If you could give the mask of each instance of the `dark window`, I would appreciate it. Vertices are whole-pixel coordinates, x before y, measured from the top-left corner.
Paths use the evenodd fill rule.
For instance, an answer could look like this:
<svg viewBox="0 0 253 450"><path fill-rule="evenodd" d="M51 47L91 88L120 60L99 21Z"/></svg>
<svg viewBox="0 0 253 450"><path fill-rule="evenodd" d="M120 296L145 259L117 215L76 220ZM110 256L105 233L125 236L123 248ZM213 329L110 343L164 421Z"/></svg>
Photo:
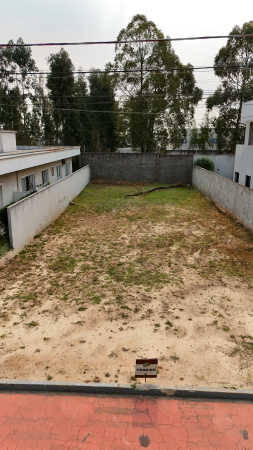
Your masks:
<svg viewBox="0 0 253 450"><path fill-rule="evenodd" d="M246 175L245 180L245 186L249 188L250 188L251 180L251 176Z"/></svg>
<svg viewBox="0 0 253 450"><path fill-rule="evenodd" d="M22 191L26 192L27 191L35 191L35 175L33 174L20 179L22 180L21 181Z"/></svg>
<svg viewBox="0 0 253 450"><path fill-rule="evenodd" d="M234 177L234 181L238 183L239 181L239 173L237 172L235 172Z"/></svg>
<svg viewBox="0 0 253 450"><path fill-rule="evenodd" d="M250 126L249 135L248 145L253 145L253 122L250 122Z"/></svg>

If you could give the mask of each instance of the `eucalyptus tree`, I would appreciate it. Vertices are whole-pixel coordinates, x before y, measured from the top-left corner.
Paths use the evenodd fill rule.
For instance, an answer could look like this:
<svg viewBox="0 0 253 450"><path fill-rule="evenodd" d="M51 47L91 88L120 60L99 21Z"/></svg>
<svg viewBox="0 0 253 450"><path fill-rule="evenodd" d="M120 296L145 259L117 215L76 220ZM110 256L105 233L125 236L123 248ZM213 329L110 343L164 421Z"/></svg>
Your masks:
<svg viewBox="0 0 253 450"><path fill-rule="evenodd" d="M217 109L219 114L215 122L215 129L217 136L217 146L220 151L234 152L237 143L240 143L244 133L244 129L240 124L242 103L253 98L253 36L246 36L253 33L253 20L244 24L242 27L236 26L232 30L225 46L221 48L215 58L214 64L215 66L215 73L219 78L221 82L214 94L207 99L207 106L209 110Z"/></svg>
<svg viewBox="0 0 253 450"><path fill-rule="evenodd" d="M107 71L103 72L96 70L89 76L89 86L90 90L89 97L89 104L91 127L91 137L89 149L96 152L112 152L116 151L117 143L117 105L115 99L114 87L112 77Z"/></svg>
<svg viewBox="0 0 253 450"><path fill-rule="evenodd" d="M31 98L32 93L36 85L37 80L36 73L38 70L32 55L31 47L25 45L23 40L20 37L15 45L11 39L7 47L3 47L0 51L0 122L4 124L6 128L17 130L17 141L21 144L28 144L30 140L29 129L29 121L28 102Z"/></svg>
<svg viewBox="0 0 253 450"><path fill-rule="evenodd" d="M133 148L138 148L143 152L148 152L166 147L169 137L172 139L175 147L180 145L187 124L193 118L195 106L202 97L202 91L196 87L192 66L182 64L172 48L170 41L165 39L163 34L152 21L148 21L144 15L139 14L134 16L126 28L121 30L117 38L118 43L116 44L114 66L116 86L125 98L121 105L123 111L128 119L129 135L130 133Z"/></svg>
<svg viewBox="0 0 253 450"><path fill-rule="evenodd" d="M73 99L75 90L74 67L72 62L67 52L62 47L59 52L55 54L51 54L48 60L50 72L47 78L47 87L49 90L49 97L52 103L53 109L53 116L55 128L56 144L70 144L68 135L71 128L72 119Z"/></svg>

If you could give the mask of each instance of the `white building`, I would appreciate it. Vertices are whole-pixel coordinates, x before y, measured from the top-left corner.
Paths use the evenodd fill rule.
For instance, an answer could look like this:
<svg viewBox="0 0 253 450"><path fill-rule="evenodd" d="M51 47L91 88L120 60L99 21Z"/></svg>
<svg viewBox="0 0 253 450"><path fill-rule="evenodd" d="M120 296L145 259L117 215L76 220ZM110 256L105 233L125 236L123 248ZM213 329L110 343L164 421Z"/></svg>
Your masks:
<svg viewBox="0 0 253 450"><path fill-rule="evenodd" d="M72 157L80 154L80 147L67 147L45 148L29 150L17 150L16 145L16 132L12 131L7 131L0 129L0 208L18 200L32 192L38 191L49 185L50 185L72 173Z"/></svg>
<svg viewBox="0 0 253 450"><path fill-rule="evenodd" d="M236 148L235 160L234 171L234 181L247 187L253 189L253 99L249 101L242 104L242 109L241 118L241 122L246 124L245 136L245 140L243 145L237 145Z"/></svg>

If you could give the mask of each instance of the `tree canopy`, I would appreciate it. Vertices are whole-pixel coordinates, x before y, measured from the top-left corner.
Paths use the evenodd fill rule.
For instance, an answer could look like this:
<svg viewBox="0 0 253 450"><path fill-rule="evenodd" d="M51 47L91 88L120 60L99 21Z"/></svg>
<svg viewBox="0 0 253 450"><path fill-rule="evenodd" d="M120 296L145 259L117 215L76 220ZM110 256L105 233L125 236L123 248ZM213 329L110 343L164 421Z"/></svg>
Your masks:
<svg viewBox="0 0 253 450"><path fill-rule="evenodd" d="M229 36L237 35L241 35L241 38L232 37L228 39L226 45L220 49L215 58L215 74L220 78L221 83L212 96L207 99L207 107L209 110L218 109L219 115L215 121L215 130L217 134L217 146L220 151L226 151L234 153L236 145L243 137L244 129L240 124L242 102L252 99L253 85L253 37L243 37L244 34L253 34L253 21L245 23L241 28L235 25Z"/></svg>
<svg viewBox="0 0 253 450"><path fill-rule="evenodd" d="M202 96L202 91L196 87L192 66L189 64L185 66L181 63L171 46L170 41L163 41L164 35L152 21L148 21L144 15L139 14L134 16L128 26L119 33L117 40L127 42L116 44L114 65L116 86L125 97L125 101L120 105L126 117L124 126L127 122L127 132L133 148L138 148L144 152L160 150L166 147L169 137L172 139L174 146L179 146L185 131L185 127L194 116L194 108ZM142 42L152 40L153 38L157 42Z"/></svg>

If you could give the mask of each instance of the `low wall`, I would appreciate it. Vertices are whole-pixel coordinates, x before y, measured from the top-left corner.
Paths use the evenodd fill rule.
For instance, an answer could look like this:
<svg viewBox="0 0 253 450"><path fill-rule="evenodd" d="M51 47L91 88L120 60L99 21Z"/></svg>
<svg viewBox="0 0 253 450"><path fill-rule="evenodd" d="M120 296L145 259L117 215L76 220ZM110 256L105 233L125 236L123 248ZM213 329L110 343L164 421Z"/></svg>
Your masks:
<svg viewBox="0 0 253 450"><path fill-rule="evenodd" d="M15 252L20 251L35 235L41 231L59 216L66 208L69 204L84 188L90 182L90 167L86 166L79 170L34 194L12 205L7 208L10 240L10 243Z"/></svg>
<svg viewBox="0 0 253 450"><path fill-rule="evenodd" d="M225 211L237 219L249 229L253 230L253 190L245 187L241 185L223 177L201 168L195 166L193 169L192 182L193 186L213 201Z"/></svg>
<svg viewBox="0 0 253 450"><path fill-rule="evenodd" d="M82 153L80 156L80 167L89 164L91 168L91 180L115 181L142 182L159 182L172 184L175 183L181 183L190 184L191 180L193 159L193 155L161 155L154 153L129 153L125 154L113 153Z"/></svg>
<svg viewBox="0 0 253 450"><path fill-rule="evenodd" d="M194 162L198 159L204 157L206 157L212 160L214 164L214 173L215 173L231 180L233 180L234 168L235 156L230 154L217 154L217 151L216 154L198 154L193 156L193 160Z"/></svg>

